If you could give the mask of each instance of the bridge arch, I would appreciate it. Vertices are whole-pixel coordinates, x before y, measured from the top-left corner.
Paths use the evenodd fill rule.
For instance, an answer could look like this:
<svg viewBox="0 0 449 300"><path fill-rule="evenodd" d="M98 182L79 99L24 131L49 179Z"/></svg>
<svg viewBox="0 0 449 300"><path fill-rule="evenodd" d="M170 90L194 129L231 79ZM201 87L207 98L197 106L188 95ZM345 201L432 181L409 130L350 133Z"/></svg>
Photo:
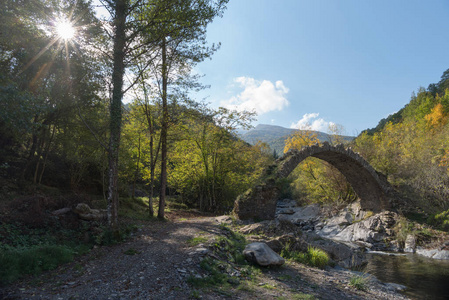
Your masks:
<svg viewBox="0 0 449 300"><path fill-rule="evenodd" d="M393 191L385 176L377 171L362 157L350 148L345 148L343 144L333 146L326 142L325 143L304 147L300 150L291 150L282 157L277 160L275 164L267 169L258 184L254 187L238 197L235 202L234 209L234 214L240 219L274 219L276 207L276 202L279 195L279 189L276 183L277 179L286 177L305 159L309 157L315 157L325 161L338 169L347 179L360 199L362 208L376 212L390 208L391 204L391 195Z"/></svg>

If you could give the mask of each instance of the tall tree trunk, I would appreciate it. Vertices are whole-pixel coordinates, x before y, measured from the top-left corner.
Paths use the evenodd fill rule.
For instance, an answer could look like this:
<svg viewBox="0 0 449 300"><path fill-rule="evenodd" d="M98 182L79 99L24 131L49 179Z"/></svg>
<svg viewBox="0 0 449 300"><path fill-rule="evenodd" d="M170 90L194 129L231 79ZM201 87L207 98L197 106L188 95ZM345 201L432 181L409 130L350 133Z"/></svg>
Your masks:
<svg viewBox="0 0 449 300"><path fill-rule="evenodd" d="M135 195L135 191L136 183L139 172L139 168L141 152L141 134L139 131L138 142L138 156L136 166L135 174L133 182L132 191L132 197L134 200Z"/></svg>
<svg viewBox="0 0 449 300"><path fill-rule="evenodd" d="M31 145L27 159L26 165L25 166L22 172L21 177L21 181L20 179L21 184L23 183L25 179L29 168L30 168L34 158L38 142L38 140L37 133L33 131L31 141ZM35 115L33 123L37 123L38 117L38 115Z"/></svg>
<svg viewBox="0 0 449 300"><path fill-rule="evenodd" d="M153 200L154 190L154 185L155 169L157 161L158 154L160 147L160 140L155 154L154 151L154 138L155 134L154 123L154 117L152 111L150 107L148 95L144 80L142 84L144 95L145 102L144 105L144 110L146 117L148 125L150 136L150 167L149 200L149 216L152 217L154 216Z"/></svg>
<svg viewBox="0 0 449 300"><path fill-rule="evenodd" d="M53 131L52 131L50 139L45 150L45 154L44 159L42 166L42 170L41 170L38 182L38 186L39 184L40 186L42 179L46 166L48 155L49 154L52 141L53 140L56 129L56 125L53 126Z"/></svg>
<svg viewBox="0 0 449 300"><path fill-rule="evenodd" d="M162 91L162 115L161 138L161 183L159 199L159 203L158 218L164 218L166 194L167 172L167 142L168 120L167 88L168 82L166 48L165 37L162 40Z"/></svg>
<svg viewBox="0 0 449 300"><path fill-rule="evenodd" d="M45 129L41 129L41 138L39 141L37 149L37 158L35 170L33 178L33 183L35 186L38 182L38 173L40 165L42 154L44 150L45 140L47 132L47 130Z"/></svg>
<svg viewBox="0 0 449 300"><path fill-rule="evenodd" d="M109 169L108 175L109 179L107 206L108 223L111 229L117 232L118 230L118 156L119 152L121 129L122 117L122 113L123 79L125 69L124 62L125 54L124 52L126 39L125 26L128 4L128 0L117 0L115 3L115 17L114 22L115 30L113 52L113 62L112 85L113 83L112 99L110 107L110 138L108 155Z"/></svg>

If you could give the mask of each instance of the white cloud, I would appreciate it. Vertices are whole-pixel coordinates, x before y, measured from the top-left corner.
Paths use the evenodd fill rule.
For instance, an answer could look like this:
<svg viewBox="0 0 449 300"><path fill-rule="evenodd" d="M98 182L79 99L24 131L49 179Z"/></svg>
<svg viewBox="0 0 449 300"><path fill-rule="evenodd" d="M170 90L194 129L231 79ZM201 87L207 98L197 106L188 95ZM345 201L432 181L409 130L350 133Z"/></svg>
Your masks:
<svg viewBox="0 0 449 300"><path fill-rule="evenodd" d="M291 124L290 128L299 129L305 129L319 131L327 131L330 125L335 125L335 123L326 121L322 118L317 118L319 117L319 113L308 113L303 115L302 119L301 119L297 122Z"/></svg>
<svg viewBox="0 0 449 300"><path fill-rule="evenodd" d="M233 80L244 90L236 96L234 96L227 100L221 102L221 105L227 108L234 109L241 111L245 110L250 111L254 111L259 115L276 110L280 111L285 107L289 105L289 102L286 98L286 94L290 91L280 80L275 82L275 84L267 80L259 81L249 77L238 77Z"/></svg>

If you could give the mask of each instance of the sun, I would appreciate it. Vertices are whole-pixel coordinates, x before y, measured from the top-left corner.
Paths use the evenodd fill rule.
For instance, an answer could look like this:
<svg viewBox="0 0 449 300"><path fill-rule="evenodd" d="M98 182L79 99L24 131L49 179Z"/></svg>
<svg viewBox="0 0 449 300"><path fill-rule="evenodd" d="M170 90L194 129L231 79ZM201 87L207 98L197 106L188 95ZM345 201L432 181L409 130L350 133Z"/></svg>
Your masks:
<svg viewBox="0 0 449 300"><path fill-rule="evenodd" d="M62 20L56 24L56 31L58 35L61 39L68 40L72 39L74 37L75 33L75 29L72 24L68 21L66 20Z"/></svg>

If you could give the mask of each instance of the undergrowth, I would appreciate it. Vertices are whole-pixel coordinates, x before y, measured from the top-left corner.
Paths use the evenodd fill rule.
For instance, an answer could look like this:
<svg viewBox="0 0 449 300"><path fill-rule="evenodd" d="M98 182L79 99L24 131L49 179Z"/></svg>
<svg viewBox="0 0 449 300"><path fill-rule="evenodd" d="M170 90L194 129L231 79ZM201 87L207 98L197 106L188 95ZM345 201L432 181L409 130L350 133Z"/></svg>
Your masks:
<svg viewBox="0 0 449 300"><path fill-rule="evenodd" d="M132 225L123 225L120 231L116 232L111 231L107 226L98 223L82 221L77 229L67 229L62 227L57 224L48 225L43 228L35 228L18 223L10 224L4 223L0 224L0 286L11 283L27 275L37 275L45 271L54 269L62 264L72 261L75 256L87 253L95 245L110 245L122 242L127 237L136 230L136 226Z"/></svg>
<svg viewBox="0 0 449 300"><path fill-rule="evenodd" d="M235 232L225 225L220 225L223 235L217 237L211 246L213 250L215 258L207 257L201 261L200 266L207 274L207 275L201 278L193 277L188 278L188 283L196 288L215 287L219 287L219 292L225 292L224 290L231 286L239 286L241 278L250 279L260 273L260 270L246 261L242 253L246 245L246 240L244 236Z"/></svg>
<svg viewBox="0 0 449 300"><path fill-rule="evenodd" d="M43 271L51 270L57 267L58 265L72 261L75 251L67 246L59 245L44 245L42 246L36 246L20 250L0 250L0 265L2 266L0 269L0 284L2 285L16 280L26 274L35 275L39 274Z"/></svg>

